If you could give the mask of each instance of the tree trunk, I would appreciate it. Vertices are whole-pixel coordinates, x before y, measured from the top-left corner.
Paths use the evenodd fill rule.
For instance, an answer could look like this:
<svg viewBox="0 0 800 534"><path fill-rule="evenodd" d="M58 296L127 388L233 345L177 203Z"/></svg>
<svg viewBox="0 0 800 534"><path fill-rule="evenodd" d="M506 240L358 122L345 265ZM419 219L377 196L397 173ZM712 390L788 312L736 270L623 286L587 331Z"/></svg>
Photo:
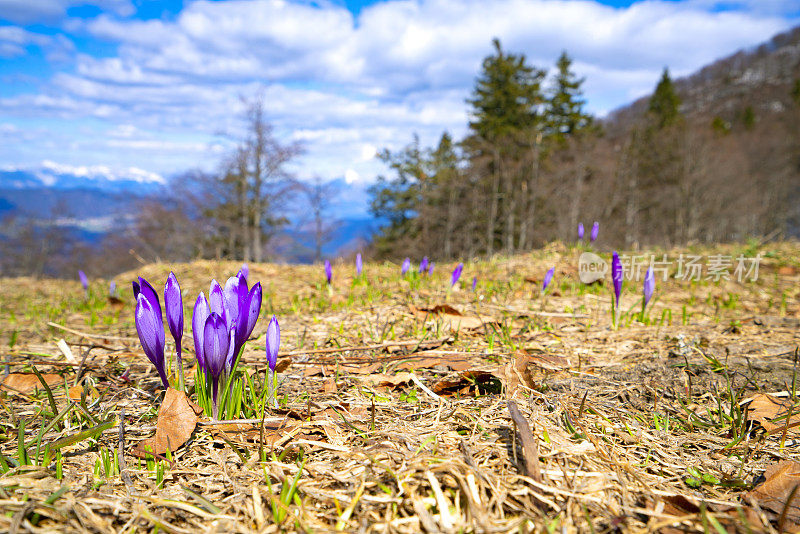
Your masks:
<svg viewBox="0 0 800 534"><path fill-rule="evenodd" d="M494 168L492 171L492 177L490 197L490 207L487 222L487 233L486 237L487 241L486 250L488 258L492 256L494 252L494 241L495 227L498 208L498 201L500 181L499 172L499 154L495 149L494 158Z"/></svg>

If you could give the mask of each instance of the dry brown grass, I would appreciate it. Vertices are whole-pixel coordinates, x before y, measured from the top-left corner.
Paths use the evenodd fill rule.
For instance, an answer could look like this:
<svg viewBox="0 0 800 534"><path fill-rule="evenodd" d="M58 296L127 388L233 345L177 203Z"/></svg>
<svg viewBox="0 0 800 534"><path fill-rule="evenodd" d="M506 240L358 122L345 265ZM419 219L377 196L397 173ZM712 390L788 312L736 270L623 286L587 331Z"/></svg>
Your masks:
<svg viewBox="0 0 800 534"><path fill-rule="evenodd" d="M352 286L352 267L334 264L334 297L326 297L320 266L251 265L250 281L260 280L266 289L262 317L243 356L250 371L263 374L266 365L263 345L268 313L278 314L283 336L281 358L291 362L281 375L280 394L287 402L266 414L266 444L275 457L259 462L260 424L249 422L223 428L201 421L192 439L166 463L163 485L128 451L155 430L161 382L140 349L132 319L131 272L116 278L125 302L119 310L99 296L86 306L78 282L20 279L0 281L0 344L11 372L27 372L33 362L41 372L61 372L69 386L87 384L87 409L97 420L124 415L124 445L117 427L63 448L63 480L55 479L55 465L12 467L0 477L0 531L132 532L136 531L199 532L355 531L372 532L541 532L772 531L779 529L780 511L763 508L746 494L769 465L799 457L794 427L769 435L734 405L757 392L792 391L798 342L800 246L790 244L768 245L758 283L658 283L653 320L670 308L673 324L630 324L617 330L610 328L608 288L586 292L576 280L576 252L557 245L534 254L465 265L462 290L452 293L449 303L465 315L484 318L481 328L464 329L440 316L412 314L409 304L422 308L444 303L450 266L437 265L438 274L415 287L399 279L397 265L366 265L369 284ZM42 392L0 393L0 454L17 459L17 430L24 419L28 445L47 422L48 399ZM181 282L188 314L199 290L207 291L209 279L234 273L239 264L202 261L190 264L144 266L138 273L158 285L172 268ZM300 470L298 498L289 504L285 521L275 525L271 505L282 480L290 481ZM96 477L93 469L102 449L114 450L125 447L123 476ZM541 302L536 281L555 264L557 291ZM81 417L69 415L70 428L49 430L44 442L77 432ZM509 402L515 403L532 433L511 420ZM70 364L55 343L63 337L79 363ZM63 387L53 386L59 411L69 404ZM633 287L624 296L626 310L640 297ZM473 274L480 280L476 296L468 290ZM781 526L790 531L798 519L789 515ZM191 363L191 333L183 339ZM736 255L741 246L713 249ZM699 487L686 480L706 476Z"/></svg>

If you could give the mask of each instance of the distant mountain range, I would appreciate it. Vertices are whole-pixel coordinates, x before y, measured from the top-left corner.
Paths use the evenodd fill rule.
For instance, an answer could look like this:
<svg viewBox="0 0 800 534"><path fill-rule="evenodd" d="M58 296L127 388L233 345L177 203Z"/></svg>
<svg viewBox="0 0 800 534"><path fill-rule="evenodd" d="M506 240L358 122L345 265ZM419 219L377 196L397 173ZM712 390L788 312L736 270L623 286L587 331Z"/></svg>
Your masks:
<svg viewBox="0 0 800 534"><path fill-rule="evenodd" d="M133 167L119 172L103 166L83 167L66 166L47 161L34 168L0 168L0 218L19 217L36 220L40 224L61 226L73 230L89 243L97 243L109 232L118 231L132 222L137 203L156 193L168 184L168 179ZM368 200L366 185L338 179L331 182L331 189L338 192L330 199L326 214L333 229L323 249L325 257L334 257L364 246L378 226L367 212ZM278 250L288 262L312 262L314 245L312 234L304 228L310 224L306 219L308 210L303 204L302 197L298 197L288 204L284 204L285 213L291 224L276 237Z"/></svg>

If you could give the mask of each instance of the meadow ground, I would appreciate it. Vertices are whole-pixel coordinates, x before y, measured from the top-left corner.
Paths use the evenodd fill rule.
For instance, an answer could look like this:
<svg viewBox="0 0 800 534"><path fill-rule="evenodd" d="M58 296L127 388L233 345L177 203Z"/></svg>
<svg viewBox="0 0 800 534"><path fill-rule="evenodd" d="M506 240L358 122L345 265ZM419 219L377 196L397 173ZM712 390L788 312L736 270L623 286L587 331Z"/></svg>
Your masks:
<svg viewBox="0 0 800 534"><path fill-rule="evenodd" d="M250 265L249 281L264 284L264 302L260 319L242 356L257 397L265 374L264 334L272 312L281 324L279 407L260 412L246 393L240 421L221 425L204 416L191 420L187 442L155 458L136 453L137 442L154 435L164 391L136 336L130 280L140 274L160 289L172 269L182 285L185 310L184 363L194 366L190 313L198 292L234 274L240 264L202 261L190 264L150 265L115 278L121 299L108 299L106 282L93 281L88 300L77 281L0 279L0 344L6 374L0 397L0 530L15 532L203 532L347 531L352 532L726 532L797 531L800 526L800 463L800 402L795 395L800 316L800 245L787 243L666 251L674 275L680 255L700 257L705 267L700 280L658 279L654 301L640 317L641 281L625 282L619 328L612 328L610 283L585 285L578 280L578 250L557 244L530 254L466 264L458 289L446 294L454 264L438 264L432 277L401 278L398 264L366 264L364 280L354 282L354 266L335 262L332 292L327 291L321 266ZM760 257L757 281L735 279L736 257ZM716 257L732 258L728 279L705 279ZM553 265L556 275L544 299L540 294L542 275Z"/></svg>

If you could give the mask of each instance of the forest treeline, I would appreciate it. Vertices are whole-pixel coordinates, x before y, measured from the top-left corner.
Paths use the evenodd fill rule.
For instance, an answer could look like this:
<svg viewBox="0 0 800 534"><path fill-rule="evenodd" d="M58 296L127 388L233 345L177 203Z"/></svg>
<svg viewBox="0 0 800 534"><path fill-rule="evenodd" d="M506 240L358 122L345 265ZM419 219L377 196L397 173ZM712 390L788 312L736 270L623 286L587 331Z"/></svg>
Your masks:
<svg viewBox="0 0 800 534"><path fill-rule="evenodd" d="M775 113L758 115L756 104L728 110L729 119L700 112L687 114L666 68L643 113L633 118L622 112L600 122L586 112L581 79L573 72L571 59L565 51L557 60L553 75L528 63L525 55L508 52L495 39L493 53L486 58L467 103L470 119L467 136L457 141L445 132L435 147L422 147L417 136L401 151L384 150L378 155L392 170L371 188L373 213L387 222L373 242L378 257L426 256L450 258L514 254L556 239L575 241L578 224L602 223L601 242L628 248L652 245L667 246L697 242L715 242L797 235L800 193L800 80L786 96L789 104Z"/></svg>

